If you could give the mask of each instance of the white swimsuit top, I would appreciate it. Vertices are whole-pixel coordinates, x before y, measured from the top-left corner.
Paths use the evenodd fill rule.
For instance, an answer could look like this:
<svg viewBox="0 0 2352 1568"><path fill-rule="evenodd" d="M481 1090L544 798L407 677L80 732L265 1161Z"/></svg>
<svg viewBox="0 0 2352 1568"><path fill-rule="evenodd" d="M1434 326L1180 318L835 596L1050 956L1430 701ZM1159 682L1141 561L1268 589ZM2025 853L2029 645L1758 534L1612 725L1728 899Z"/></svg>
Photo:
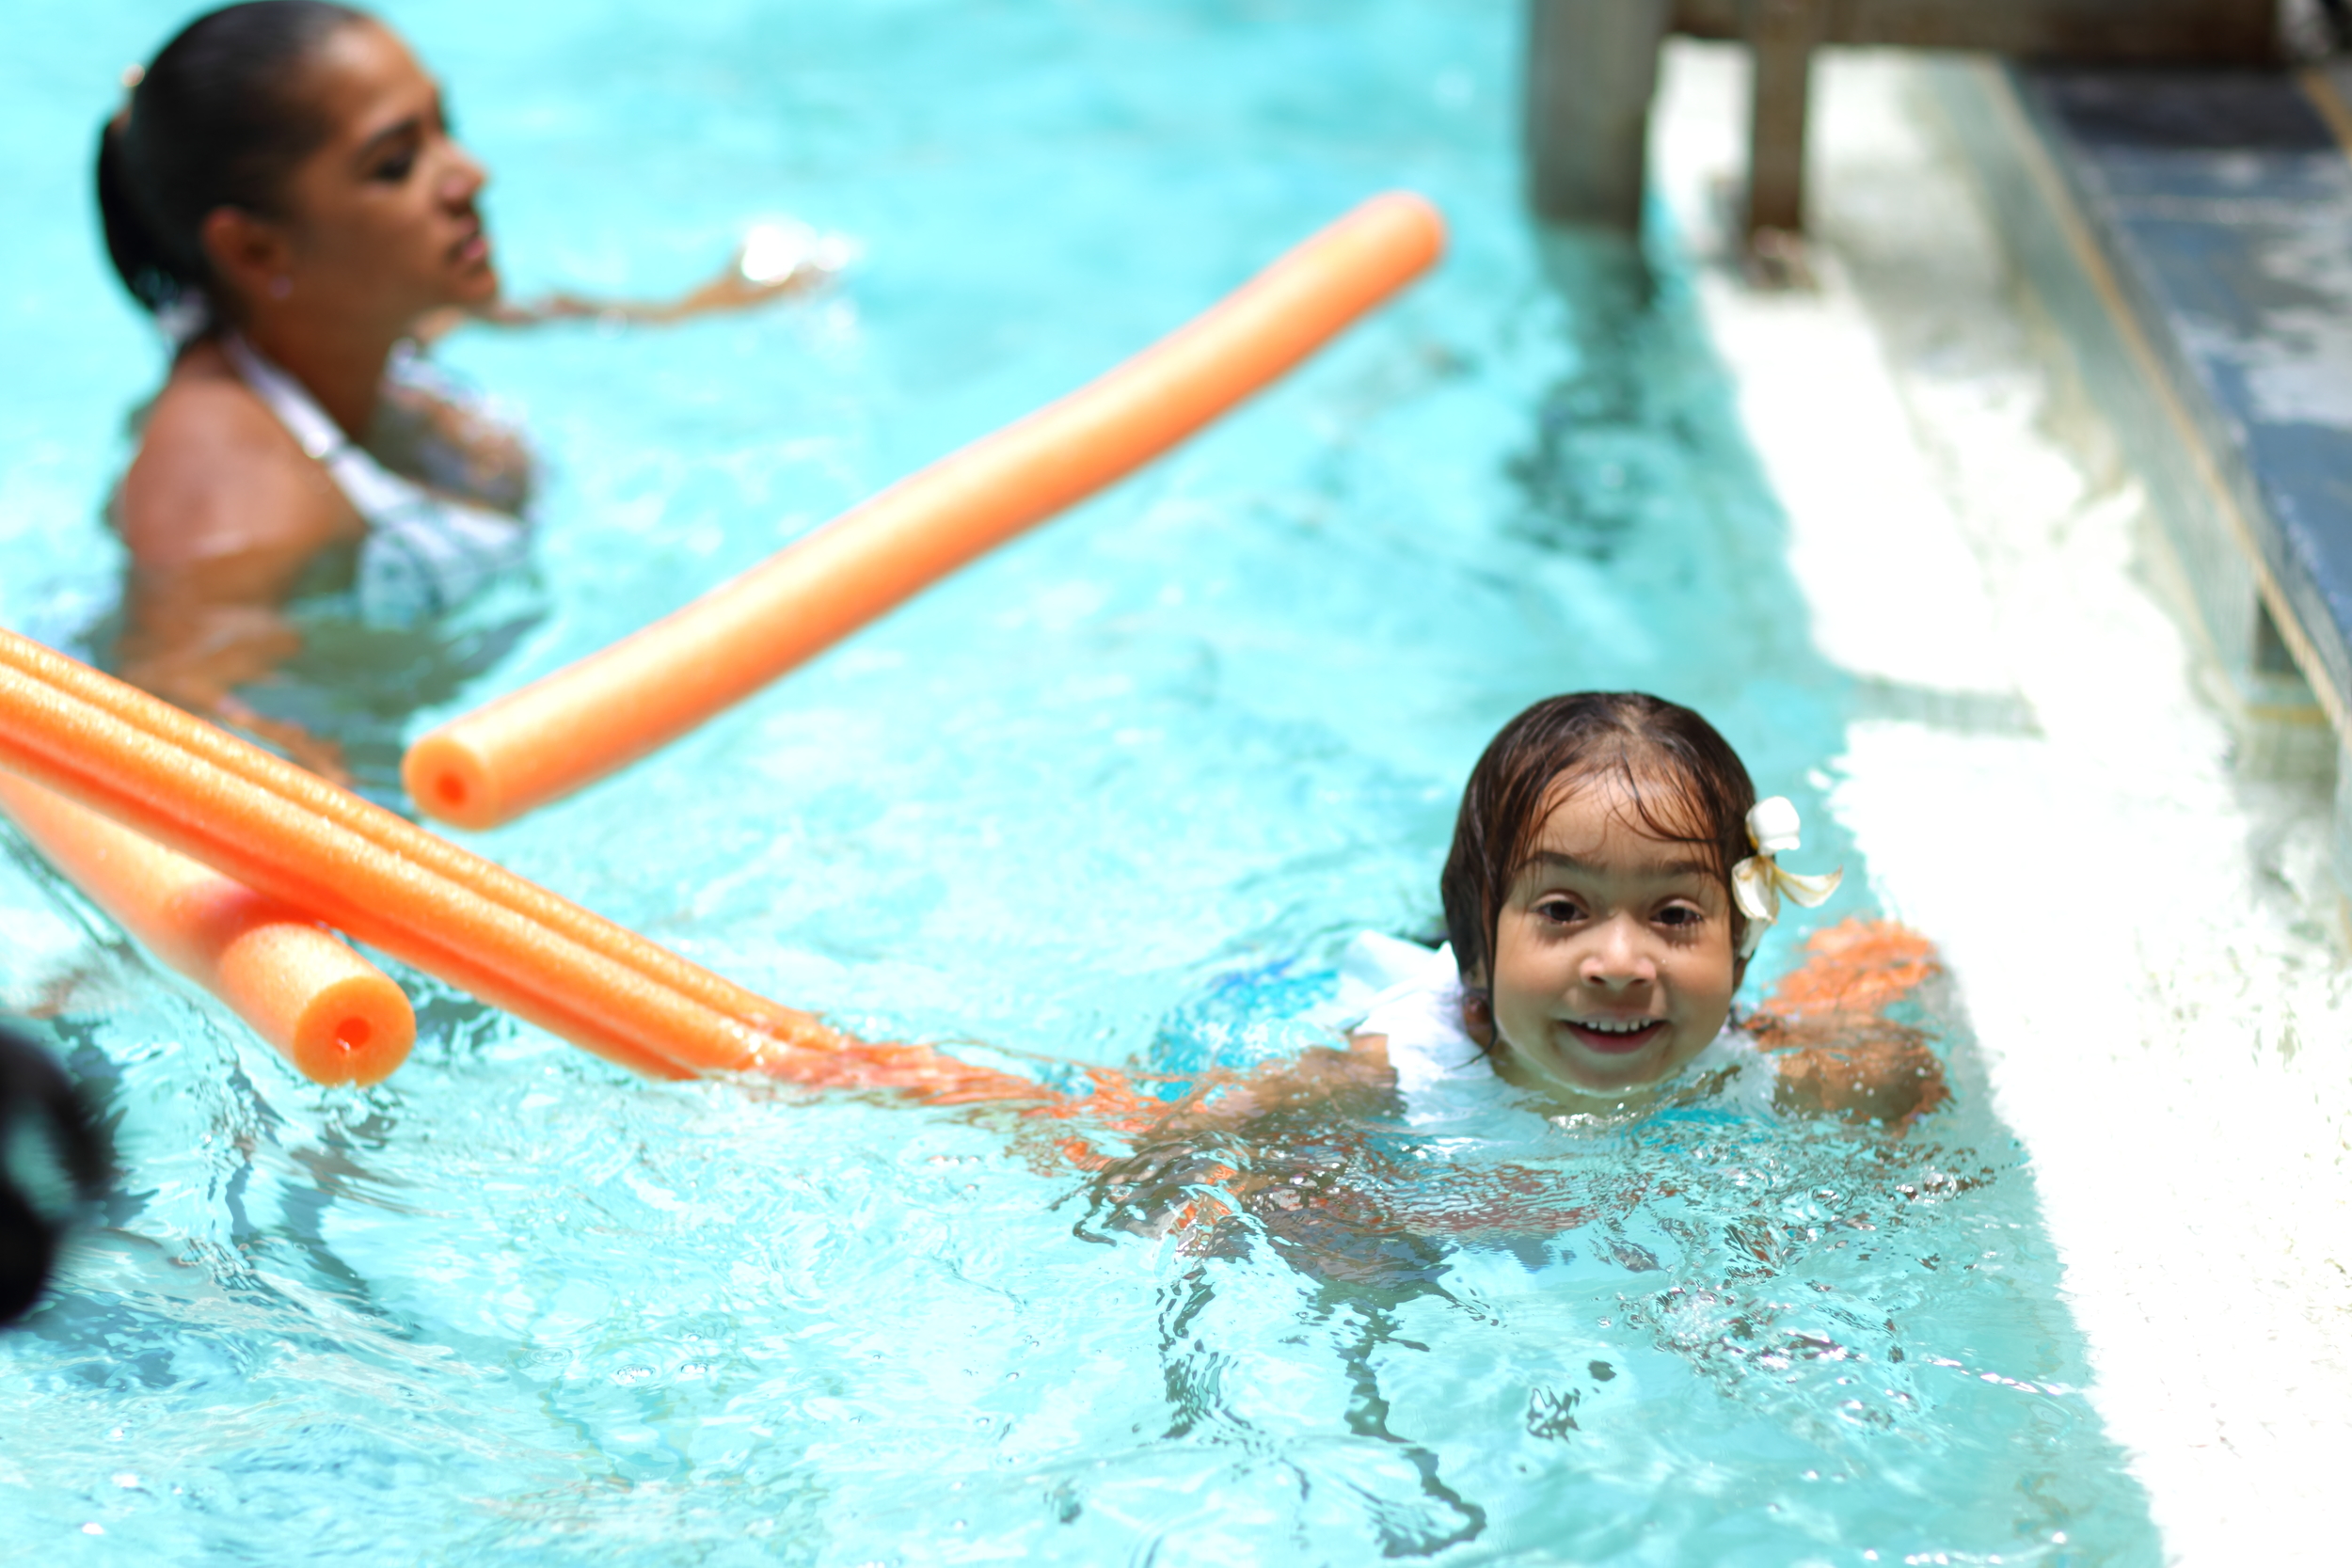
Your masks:
<svg viewBox="0 0 2352 1568"><path fill-rule="evenodd" d="M360 619L371 623L405 626L448 613L528 561L530 527L525 518L441 494L392 471L346 436L296 379L266 359L237 333L226 332L221 341L230 363L310 457L320 462L369 529L359 549L355 589ZM407 356L395 356L387 378L447 399L448 388L425 383Z"/></svg>
<svg viewBox="0 0 2352 1568"><path fill-rule="evenodd" d="M1340 993L1324 1017L1358 1019L1351 1032L1382 1035L1409 1125L1451 1123L1512 1108L1524 1115L1539 1101L1501 1079L1486 1052L1467 1034L1461 1020L1462 989L1450 944L1434 950L1369 930L1355 937L1342 956ZM1718 1071L1729 1074L1716 1101L1749 1115L1770 1116L1777 1073L1774 1064L1744 1036L1729 1026L1677 1075L1688 1083Z"/></svg>

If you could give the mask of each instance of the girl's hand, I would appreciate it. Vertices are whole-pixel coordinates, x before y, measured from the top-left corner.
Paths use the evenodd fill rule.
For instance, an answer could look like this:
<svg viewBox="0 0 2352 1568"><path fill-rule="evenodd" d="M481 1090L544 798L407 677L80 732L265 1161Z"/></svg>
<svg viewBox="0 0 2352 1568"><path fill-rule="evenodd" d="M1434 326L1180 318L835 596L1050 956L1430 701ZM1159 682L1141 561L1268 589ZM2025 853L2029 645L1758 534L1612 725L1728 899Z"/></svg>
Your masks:
<svg viewBox="0 0 2352 1568"><path fill-rule="evenodd" d="M1774 1051L1780 1077L1776 1100L1786 1109L1838 1115L1853 1120L1879 1120L1891 1127L1903 1125L1940 1107L1950 1096L1940 1061L1920 1037L1899 1025L1882 1023L1878 1029L1857 1029L1834 1041L1787 1046Z"/></svg>

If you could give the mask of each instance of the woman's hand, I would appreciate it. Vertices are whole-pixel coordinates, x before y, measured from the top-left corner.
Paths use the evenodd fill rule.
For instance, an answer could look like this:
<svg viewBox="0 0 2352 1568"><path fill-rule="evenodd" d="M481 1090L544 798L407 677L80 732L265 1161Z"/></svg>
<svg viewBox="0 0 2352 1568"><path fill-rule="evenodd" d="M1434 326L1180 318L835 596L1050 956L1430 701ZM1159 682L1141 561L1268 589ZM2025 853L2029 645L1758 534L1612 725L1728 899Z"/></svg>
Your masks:
<svg viewBox="0 0 2352 1568"><path fill-rule="evenodd" d="M351 782L340 747L292 722L267 718L236 695L233 689L265 679L303 646L300 634L279 609L291 579L304 562L299 550L263 547L186 564L178 570L135 574L126 596L127 628L119 649L121 678L202 718L246 731L281 751L288 758L339 784Z"/></svg>
<svg viewBox="0 0 2352 1568"><path fill-rule="evenodd" d="M200 588L189 593L133 594L149 613L133 612L141 633L123 640L121 678L201 718L239 729L275 747L291 760L335 784L348 785L352 781L340 746L292 722L264 716L234 693L232 688L268 677L279 664L301 649L301 636L273 606L204 598Z"/></svg>
<svg viewBox="0 0 2352 1568"><path fill-rule="evenodd" d="M219 700L206 717L253 735L278 749L290 760L335 784L350 788L354 781L338 742L312 735L296 722L266 718L231 694Z"/></svg>

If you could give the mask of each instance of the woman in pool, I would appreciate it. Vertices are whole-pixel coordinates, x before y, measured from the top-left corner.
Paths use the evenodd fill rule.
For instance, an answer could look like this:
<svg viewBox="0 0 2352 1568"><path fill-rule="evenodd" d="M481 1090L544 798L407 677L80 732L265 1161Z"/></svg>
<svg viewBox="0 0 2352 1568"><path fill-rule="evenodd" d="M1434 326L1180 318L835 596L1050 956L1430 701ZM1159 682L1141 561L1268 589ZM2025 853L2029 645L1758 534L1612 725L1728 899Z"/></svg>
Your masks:
<svg viewBox="0 0 2352 1568"><path fill-rule="evenodd" d="M117 662L124 676L199 714L244 727L325 771L341 772L339 749L297 722L265 717L237 693L282 666L304 642L288 605L318 594L340 594L361 623L411 627L454 609L526 562L532 462L522 437L419 363L416 348L467 317L511 325L585 314L660 321L755 303L818 280L822 266L739 267L676 303L604 306L563 295L537 307L507 306L477 199L486 173L453 138L437 87L394 33L363 12L317 0L259 0L199 17L132 77L126 102L103 133L96 177L109 253L127 288L174 340L175 355L112 508L130 559Z"/></svg>

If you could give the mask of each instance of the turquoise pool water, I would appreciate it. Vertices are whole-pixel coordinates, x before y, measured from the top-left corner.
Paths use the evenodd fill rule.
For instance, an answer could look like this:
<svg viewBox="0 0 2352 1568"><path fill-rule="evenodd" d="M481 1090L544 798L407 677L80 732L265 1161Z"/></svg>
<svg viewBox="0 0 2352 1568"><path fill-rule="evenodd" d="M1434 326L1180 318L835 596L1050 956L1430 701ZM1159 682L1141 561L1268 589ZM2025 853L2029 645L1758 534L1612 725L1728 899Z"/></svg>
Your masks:
<svg viewBox="0 0 2352 1568"><path fill-rule="evenodd" d="M1645 290L1593 252L1539 245L1518 211L1511 103L1517 7L1495 0L564 5L389 8L449 83L463 131L498 172L491 213L516 286L677 287L716 265L749 218L785 211L859 236L868 256L846 289L811 308L660 333L463 337L446 357L526 414L551 465L538 620L452 700L467 704L599 646L920 463L1067 388L1175 324L1366 193L1402 183L1438 198L1456 230L1445 272L1275 393L1145 476L981 565L651 764L477 844L513 866L756 987L866 1032L1175 1069L1275 1058L1322 1037L1305 1021L1354 931L1425 932L1458 782L1487 735L1529 699L1577 686L1643 685L1707 710L1850 876L1824 919L1869 911L1868 871L1824 813L1851 693L1809 648L1779 529L1677 276ZM1314 1228L1262 1216L1185 1244L1120 1229L1117 1205L998 1116L644 1084L425 984L417 1056L380 1089L319 1090L109 934L20 852L0 862L0 983L106 1100L124 1150L122 1189L53 1303L0 1345L0 1548L42 1562L2153 1562L2145 1500L2100 1428L2022 1155L1988 1108L1955 1002L1935 1006L1961 1099L1915 1136L1748 1118L1705 1099L1622 1126L1448 1128L1306 1118L1210 1152L1347 1199ZM0 66L0 152L27 220L0 276L0 621L66 641L103 614L117 563L95 514L160 355L103 273L84 195L87 143L120 68L168 34L177 8L115 4L35 16ZM1785 967L1801 925L1766 945L1758 981Z"/></svg>

